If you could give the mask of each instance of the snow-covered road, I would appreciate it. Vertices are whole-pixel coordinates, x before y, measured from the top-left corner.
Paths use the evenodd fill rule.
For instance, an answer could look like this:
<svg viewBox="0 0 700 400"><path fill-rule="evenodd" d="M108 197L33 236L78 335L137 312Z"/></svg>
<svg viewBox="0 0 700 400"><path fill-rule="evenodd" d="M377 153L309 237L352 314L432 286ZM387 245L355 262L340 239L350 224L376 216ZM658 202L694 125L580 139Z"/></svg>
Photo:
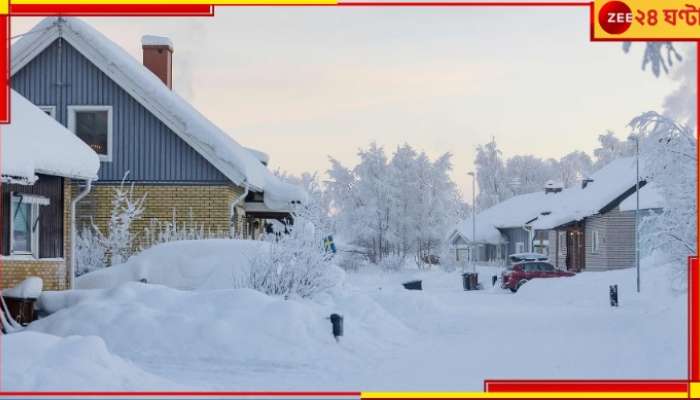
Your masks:
<svg viewBox="0 0 700 400"><path fill-rule="evenodd" d="M41 377L52 372L44 364L55 364L72 355L49 349L69 335L99 336L115 360L114 376L124 376L119 382L126 389L188 388L205 390L388 390L445 391L481 390L486 378L683 378L686 373L686 297L668 290L664 270L645 268L644 292L635 294L633 270L581 274L577 277L529 282L517 295L497 288L464 293L458 273L416 271L387 274L365 271L347 276L344 286L311 301L275 299L249 290L182 291L155 285L127 284L114 289L92 291L89 298L32 324L28 330L46 334L48 350L25 353L25 370L9 372L22 351L3 352L3 389L54 389L58 381ZM62 380L63 389L101 389L103 375L85 380L93 373L92 362L104 365L105 361L86 358L82 368L73 355L72 374L83 378ZM331 324L326 318L334 311L345 316L345 334L337 344L330 334ZM3 350L10 346L27 346L31 341L21 337L29 332L3 337ZM608 303L608 284L620 284L620 308L611 308ZM414 278L422 278L424 291L406 291L399 283ZM494 270L480 269L481 282L489 282ZM139 381L133 371L142 371L144 378Z"/></svg>

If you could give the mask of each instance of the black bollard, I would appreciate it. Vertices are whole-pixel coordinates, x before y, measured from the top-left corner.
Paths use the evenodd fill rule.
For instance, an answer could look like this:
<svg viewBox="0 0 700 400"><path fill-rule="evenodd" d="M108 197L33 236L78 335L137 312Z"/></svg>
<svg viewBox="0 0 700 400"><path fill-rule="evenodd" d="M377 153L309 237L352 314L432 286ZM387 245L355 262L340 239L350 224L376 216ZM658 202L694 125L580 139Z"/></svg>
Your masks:
<svg viewBox="0 0 700 400"><path fill-rule="evenodd" d="M498 279L498 276L497 275L493 275L492 278L492 286L495 286Z"/></svg>
<svg viewBox="0 0 700 400"><path fill-rule="evenodd" d="M343 336L343 317L340 315L335 313L330 315L330 319L332 324L332 333L336 340L338 340L338 337Z"/></svg>
<svg viewBox="0 0 700 400"><path fill-rule="evenodd" d="M610 290L609 288L610 294L609 293L610 298L610 303L611 307L618 307L618 286L616 285L610 285Z"/></svg>

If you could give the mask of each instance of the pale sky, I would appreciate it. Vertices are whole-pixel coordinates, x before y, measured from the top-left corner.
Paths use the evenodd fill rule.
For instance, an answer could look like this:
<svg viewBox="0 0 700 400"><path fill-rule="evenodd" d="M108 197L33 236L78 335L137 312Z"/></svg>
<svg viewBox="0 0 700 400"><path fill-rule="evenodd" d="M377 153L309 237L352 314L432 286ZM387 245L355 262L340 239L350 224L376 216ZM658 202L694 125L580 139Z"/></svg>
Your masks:
<svg viewBox="0 0 700 400"><path fill-rule="evenodd" d="M434 157L445 152L453 153L454 177L467 199L471 199L471 180L465 173L473 168L474 148L494 136L505 157L523 153L556 158L576 149L591 153L599 134L611 128L622 138L627 137L626 123L642 111L660 110L663 99L676 85L669 77L656 78L640 69L643 44L633 45L631 54L624 54L619 43L590 43L588 13L585 8L332 8L218 7L215 18L89 18L85 19L140 60L140 37L145 34L168 35L174 42L174 88L210 119L232 135L241 144L264 151L271 156L271 166L297 174L306 171L326 171L329 155L348 165L355 165L357 149L375 140L389 152L404 141ZM15 17L12 21L13 36L30 29L39 19Z"/></svg>

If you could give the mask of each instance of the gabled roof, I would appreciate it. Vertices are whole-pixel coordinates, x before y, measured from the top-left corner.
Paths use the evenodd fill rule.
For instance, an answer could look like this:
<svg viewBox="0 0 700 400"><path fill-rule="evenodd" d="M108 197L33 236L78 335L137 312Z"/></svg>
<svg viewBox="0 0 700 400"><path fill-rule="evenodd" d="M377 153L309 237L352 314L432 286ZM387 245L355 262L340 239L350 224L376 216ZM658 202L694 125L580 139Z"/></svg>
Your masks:
<svg viewBox="0 0 700 400"><path fill-rule="evenodd" d="M617 206L636 191L636 166L634 157L628 157L614 160L590 176L592 180L586 187L576 186L568 188L561 192L559 200L552 204L549 215L541 216L531 224L534 229L551 229L561 225L580 220L593 215L609 211ZM640 177L642 187L645 183L643 173ZM640 163L640 171L644 170ZM640 198L643 194L640 189Z"/></svg>
<svg viewBox="0 0 700 400"><path fill-rule="evenodd" d="M165 86L153 73L136 60L123 49L85 22L76 18L50 17L44 19L12 46L12 58L11 75L26 65L59 37L63 38L161 121L235 184L249 187L252 191L266 191L266 203L273 208L288 206L291 201L306 201L306 193L299 187L282 182L269 171L258 159L226 133L210 121L179 95Z"/></svg>
<svg viewBox="0 0 700 400"><path fill-rule="evenodd" d="M476 217L476 241L496 244L507 242L499 229L523 227L551 207L551 205L562 193L546 193L541 191L515 196L478 213ZM467 240L471 241L473 228L471 215L463 221L456 227L456 231Z"/></svg>
<svg viewBox="0 0 700 400"><path fill-rule="evenodd" d="M499 229L529 226L535 230L550 229L600 213L604 213L622 204L629 207L626 199L634 198L636 182L636 166L634 157L616 159L590 176L592 180L584 189L579 185L567 188L558 193L545 193L544 190L512 197L479 213L476 218L476 241L498 244L505 241ZM648 205L654 206L660 203L659 194L654 190L644 190L643 181L640 191L641 206ZM451 236L458 234L471 242L472 232L472 219L469 217L457 225ZM651 197L650 201L646 201L645 197ZM643 164L639 167L643 172Z"/></svg>
<svg viewBox="0 0 700 400"><path fill-rule="evenodd" d="M12 89L11 94L11 124L0 126L0 158L1 162L0 171L3 182L13 182L27 184L33 184L37 179L36 174L42 174L79 179L96 179L100 164L98 156L91 148L71 132L19 94Z"/></svg>

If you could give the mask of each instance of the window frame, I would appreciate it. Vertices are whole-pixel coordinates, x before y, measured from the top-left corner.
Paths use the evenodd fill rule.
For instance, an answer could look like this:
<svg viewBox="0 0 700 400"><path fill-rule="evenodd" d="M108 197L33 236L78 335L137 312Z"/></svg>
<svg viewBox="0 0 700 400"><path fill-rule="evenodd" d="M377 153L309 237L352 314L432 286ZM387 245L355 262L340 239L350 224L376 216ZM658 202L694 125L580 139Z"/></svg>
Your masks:
<svg viewBox="0 0 700 400"><path fill-rule="evenodd" d="M49 112L46 114L54 119L56 119L56 106L52 105L38 105L40 106L36 106L44 112Z"/></svg>
<svg viewBox="0 0 700 400"><path fill-rule="evenodd" d="M562 256L566 255L566 236L567 232L565 231L558 231L557 233L558 237L559 255Z"/></svg>
<svg viewBox="0 0 700 400"><path fill-rule="evenodd" d="M102 111L108 111L107 122L107 154L105 155L97 153L98 156L101 162L111 162L113 155L113 107L110 105L72 105L67 106L68 114L68 129L77 136L76 129L76 113L79 112Z"/></svg>
<svg viewBox="0 0 700 400"><path fill-rule="evenodd" d="M600 235L599 230L593 230L592 232L591 249L591 253L594 254L599 254L600 250Z"/></svg>
<svg viewBox="0 0 700 400"><path fill-rule="evenodd" d="M40 221L40 206L49 204L49 199L46 197L13 192L10 197L10 230L9 234L10 238L10 246L9 255L31 256L36 259L39 259L40 235L41 226ZM29 205L30 215L29 214L30 224L30 251L14 251L14 223L16 209L18 204Z"/></svg>

